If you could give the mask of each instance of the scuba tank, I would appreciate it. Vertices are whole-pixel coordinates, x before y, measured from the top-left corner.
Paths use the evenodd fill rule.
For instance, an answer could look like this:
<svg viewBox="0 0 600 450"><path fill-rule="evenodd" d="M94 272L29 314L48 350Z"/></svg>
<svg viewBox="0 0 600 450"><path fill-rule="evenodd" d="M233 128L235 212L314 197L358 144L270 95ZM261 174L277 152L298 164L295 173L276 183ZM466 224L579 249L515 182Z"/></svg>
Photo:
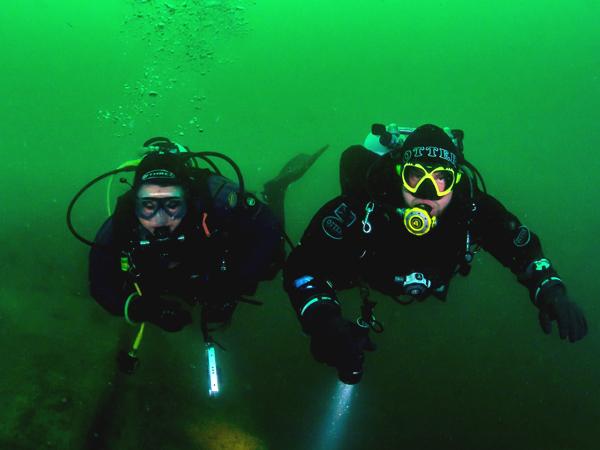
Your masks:
<svg viewBox="0 0 600 450"><path fill-rule="evenodd" d="M373 124L370 132L366 137L363 144L365 148L381 156L401 147L406 139L415 129L414 127L401 127L394 123L387 124L389 125L377 124ZM462 154L463 148L463 144L464 132L459 129L451 129L445 126L444 130L452 140L454 144Z"/></svg>

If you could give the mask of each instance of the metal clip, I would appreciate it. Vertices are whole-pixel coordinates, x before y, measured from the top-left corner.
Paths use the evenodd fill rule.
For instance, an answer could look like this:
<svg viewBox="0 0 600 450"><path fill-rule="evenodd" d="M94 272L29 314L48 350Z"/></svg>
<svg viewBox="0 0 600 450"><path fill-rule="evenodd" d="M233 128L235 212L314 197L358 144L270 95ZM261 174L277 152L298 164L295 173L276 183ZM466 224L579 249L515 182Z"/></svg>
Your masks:
<svg viewBox="0 0 600 450"><path fill-rule="evenodd" d="M372 202L368 202L365 208L366 213L365 217L362 221L363 229L364 234L369 234L372 230L372 226L368 219L369 219L370 214L373 212L374 208L374 203Z"/></svg>

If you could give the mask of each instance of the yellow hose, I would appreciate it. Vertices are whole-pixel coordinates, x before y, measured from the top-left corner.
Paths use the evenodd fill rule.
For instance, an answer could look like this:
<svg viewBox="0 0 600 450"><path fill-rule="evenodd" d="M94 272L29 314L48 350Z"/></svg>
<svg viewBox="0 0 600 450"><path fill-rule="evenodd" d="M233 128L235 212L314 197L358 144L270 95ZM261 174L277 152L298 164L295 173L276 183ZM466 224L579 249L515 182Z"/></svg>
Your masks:
<svg viewBox="0 0 600 450"><path fill-rule="evenodd" d="M131 349L129 353L129 354L133 356L137 351L139 349L143 335L145 327L145 322L142 322L139 329L137 333Z"/></svg>
<svg viewBox="0 0 600 450"><path fill-rule="evenodd" d="M135 356L140 346L143 337L145 326L145 322L142 322L139 328L129 353L130 356ZM142 293L138 283L134 281L134 286L138 295L142 298Z"/></svg>

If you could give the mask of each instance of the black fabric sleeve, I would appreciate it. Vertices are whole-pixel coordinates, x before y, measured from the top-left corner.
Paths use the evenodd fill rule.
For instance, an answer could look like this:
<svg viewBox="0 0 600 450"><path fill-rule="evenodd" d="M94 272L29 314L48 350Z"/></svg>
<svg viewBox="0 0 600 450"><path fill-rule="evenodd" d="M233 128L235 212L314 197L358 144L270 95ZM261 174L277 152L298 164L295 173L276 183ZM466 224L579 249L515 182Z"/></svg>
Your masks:
<svg viewBox="0 0 600 450"><path fill-rule="evenodd" d="M529 290L530 298L535 302L541 289L563 283L551 263L544 255L540 240L537 235L524 225L496 199L488 194L480 193L476 199L476 210L473 221L473 231L476 242L516 275L519 282Z"/></svg>
<svg viewBox="0 0 600 450"><path fill-rule="evenodd" d="M95 240L95 244L92 248L89 255L89 289L92 296L102 307L110 313L117 316L122 316L125 302L128 294L124 289L126 281L126 275L121 271L120 264L120 251L116 246L114 242L113 227L113 221L110 217L103 225L98 232Z"/></svg>
<svg viewBox="0 0 600 450"><path fill-rule="evenodd" d="M230 276L232 282L229 289L240 295L251 295L255 293L259 281L272 279L282 266L284 258L284 242L281 223L270 208L251 194L246 193L244 198L237 198L238 185L221 177L211 177L209 185L214 196L214 209L229 236L229 248L233 265Z"/></svg>
<svg viewBox="0 0 600 450"><path fill-rule="evenodd" d="M314 315L313 310L325 311L329 314L340 314L340 309L335 290L348 288L355 282L358 275L358 265L360 258L360 236L361 218L358 212L359 208L346 197L337 197L323 206L312 219L303 236L300 243L290 254L284 268L284 287L298 316L305 327L307 318Z"/></svg>
<svg viewBox="0 0 600 450"><path fill-rule="evenodd" d="M284 258L284 240L280 223L269 207L252 196L248 196L244 201L251 199L252 206L246 205L236 213L236 225L239 238L236 258L238 262L240 282L253 294L259 281L272 279L282 267Z"/></svg>

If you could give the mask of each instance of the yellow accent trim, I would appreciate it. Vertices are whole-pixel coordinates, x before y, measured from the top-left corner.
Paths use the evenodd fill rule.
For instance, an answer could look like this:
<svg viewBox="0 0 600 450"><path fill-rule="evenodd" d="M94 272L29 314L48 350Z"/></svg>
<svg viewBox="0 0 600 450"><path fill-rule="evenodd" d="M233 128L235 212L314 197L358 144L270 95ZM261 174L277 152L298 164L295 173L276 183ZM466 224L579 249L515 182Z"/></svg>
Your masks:
<svg viewBox="0 0 600 450"><path fill-rule="evenodd" d="M137 158L139 159L130 160L123 163L117 167L117 169L121 169L126 167L129 166L138 166L142 159L143 158Z"/></svg>
<svg viewBox="0 0 600 450"><path fill-rule="evenodd" d="M145 327L145 322L142 322L139 328L131 348L128 354L132 357L135 357L140 345L143 338ZM127 314L128 304L132 297L137 295L137 296L141 297L142 293L138 283L134 281L134 285L136 292L132 293L128 298L125 309L125 315L126 319L130 324L135 325L134 323L130 321Z"/></svg>
<svg viewBox="0 0 600 450"><path fill-rule="evenodd" d="M132 292L127 298L124 305L124 317L127 323L135 327L136 323L131 320L128 313L129 309L130 302L134 300L135 297L139 297L139 296L136 292Z"/></svg>
<svg viewBox="0 0 600 450"><path fill-rule="evenodd" d="M128 313L129 307L130 302L134 300L135 297L142 297L141 289L140 288L137 282L134 282L134 286L136 291L129 295L127 299L126 300L124 307L124 316L126 321L131 325L136 325L136 323L131 320Z"/></svg>
<svg viewBox="0 0 600 450"><path fill-rule="evenodd" d="M129 258L125 256L122 256L120 260L121 264L121 271L126 272L128 272L130 267L129 262Z"/></svg>
<svg viewBox="0 0 600 450"><path fill-rule="evenodd" d="M461 176L461 172L449 167L439 166L434 168L430 171L428 170L422 165L418 163L406 163L402 165L397 163L396 167L396 173L401 177L403 185L407 191L413 194L416 193L423 182L428 179L432 182L438 196L442 197L449 194L460 180ZM442 191L439 190L437 181L433 177L433 173L441 171L450 171L453 176L453 181L448 188ZM425 174L417 183L414 188L409 185L404 174L406 167L414 167L422 170Z"/></svg>
<svg viewBox="0 0 600 450"><path fill-rule="evenodd" d="M416 236L422 236L426 234L435 226L436 222L436 217L430 215L424 208L415 207L405 210L403 220L406 229L412 234ZM409 213L419 211L431 220L423 221L423 227L419 228L414 227L410 221L409 218L411 214Z"/></svg>
<svg viewBox="0 0 600 450"><path fill-rule="evenodd" d="M130 353L134 352L132 356L136 354L134 353L139 349L143 335L145 327L145 323L143 322L140 326L135 339L132 346Z"/></svg>

